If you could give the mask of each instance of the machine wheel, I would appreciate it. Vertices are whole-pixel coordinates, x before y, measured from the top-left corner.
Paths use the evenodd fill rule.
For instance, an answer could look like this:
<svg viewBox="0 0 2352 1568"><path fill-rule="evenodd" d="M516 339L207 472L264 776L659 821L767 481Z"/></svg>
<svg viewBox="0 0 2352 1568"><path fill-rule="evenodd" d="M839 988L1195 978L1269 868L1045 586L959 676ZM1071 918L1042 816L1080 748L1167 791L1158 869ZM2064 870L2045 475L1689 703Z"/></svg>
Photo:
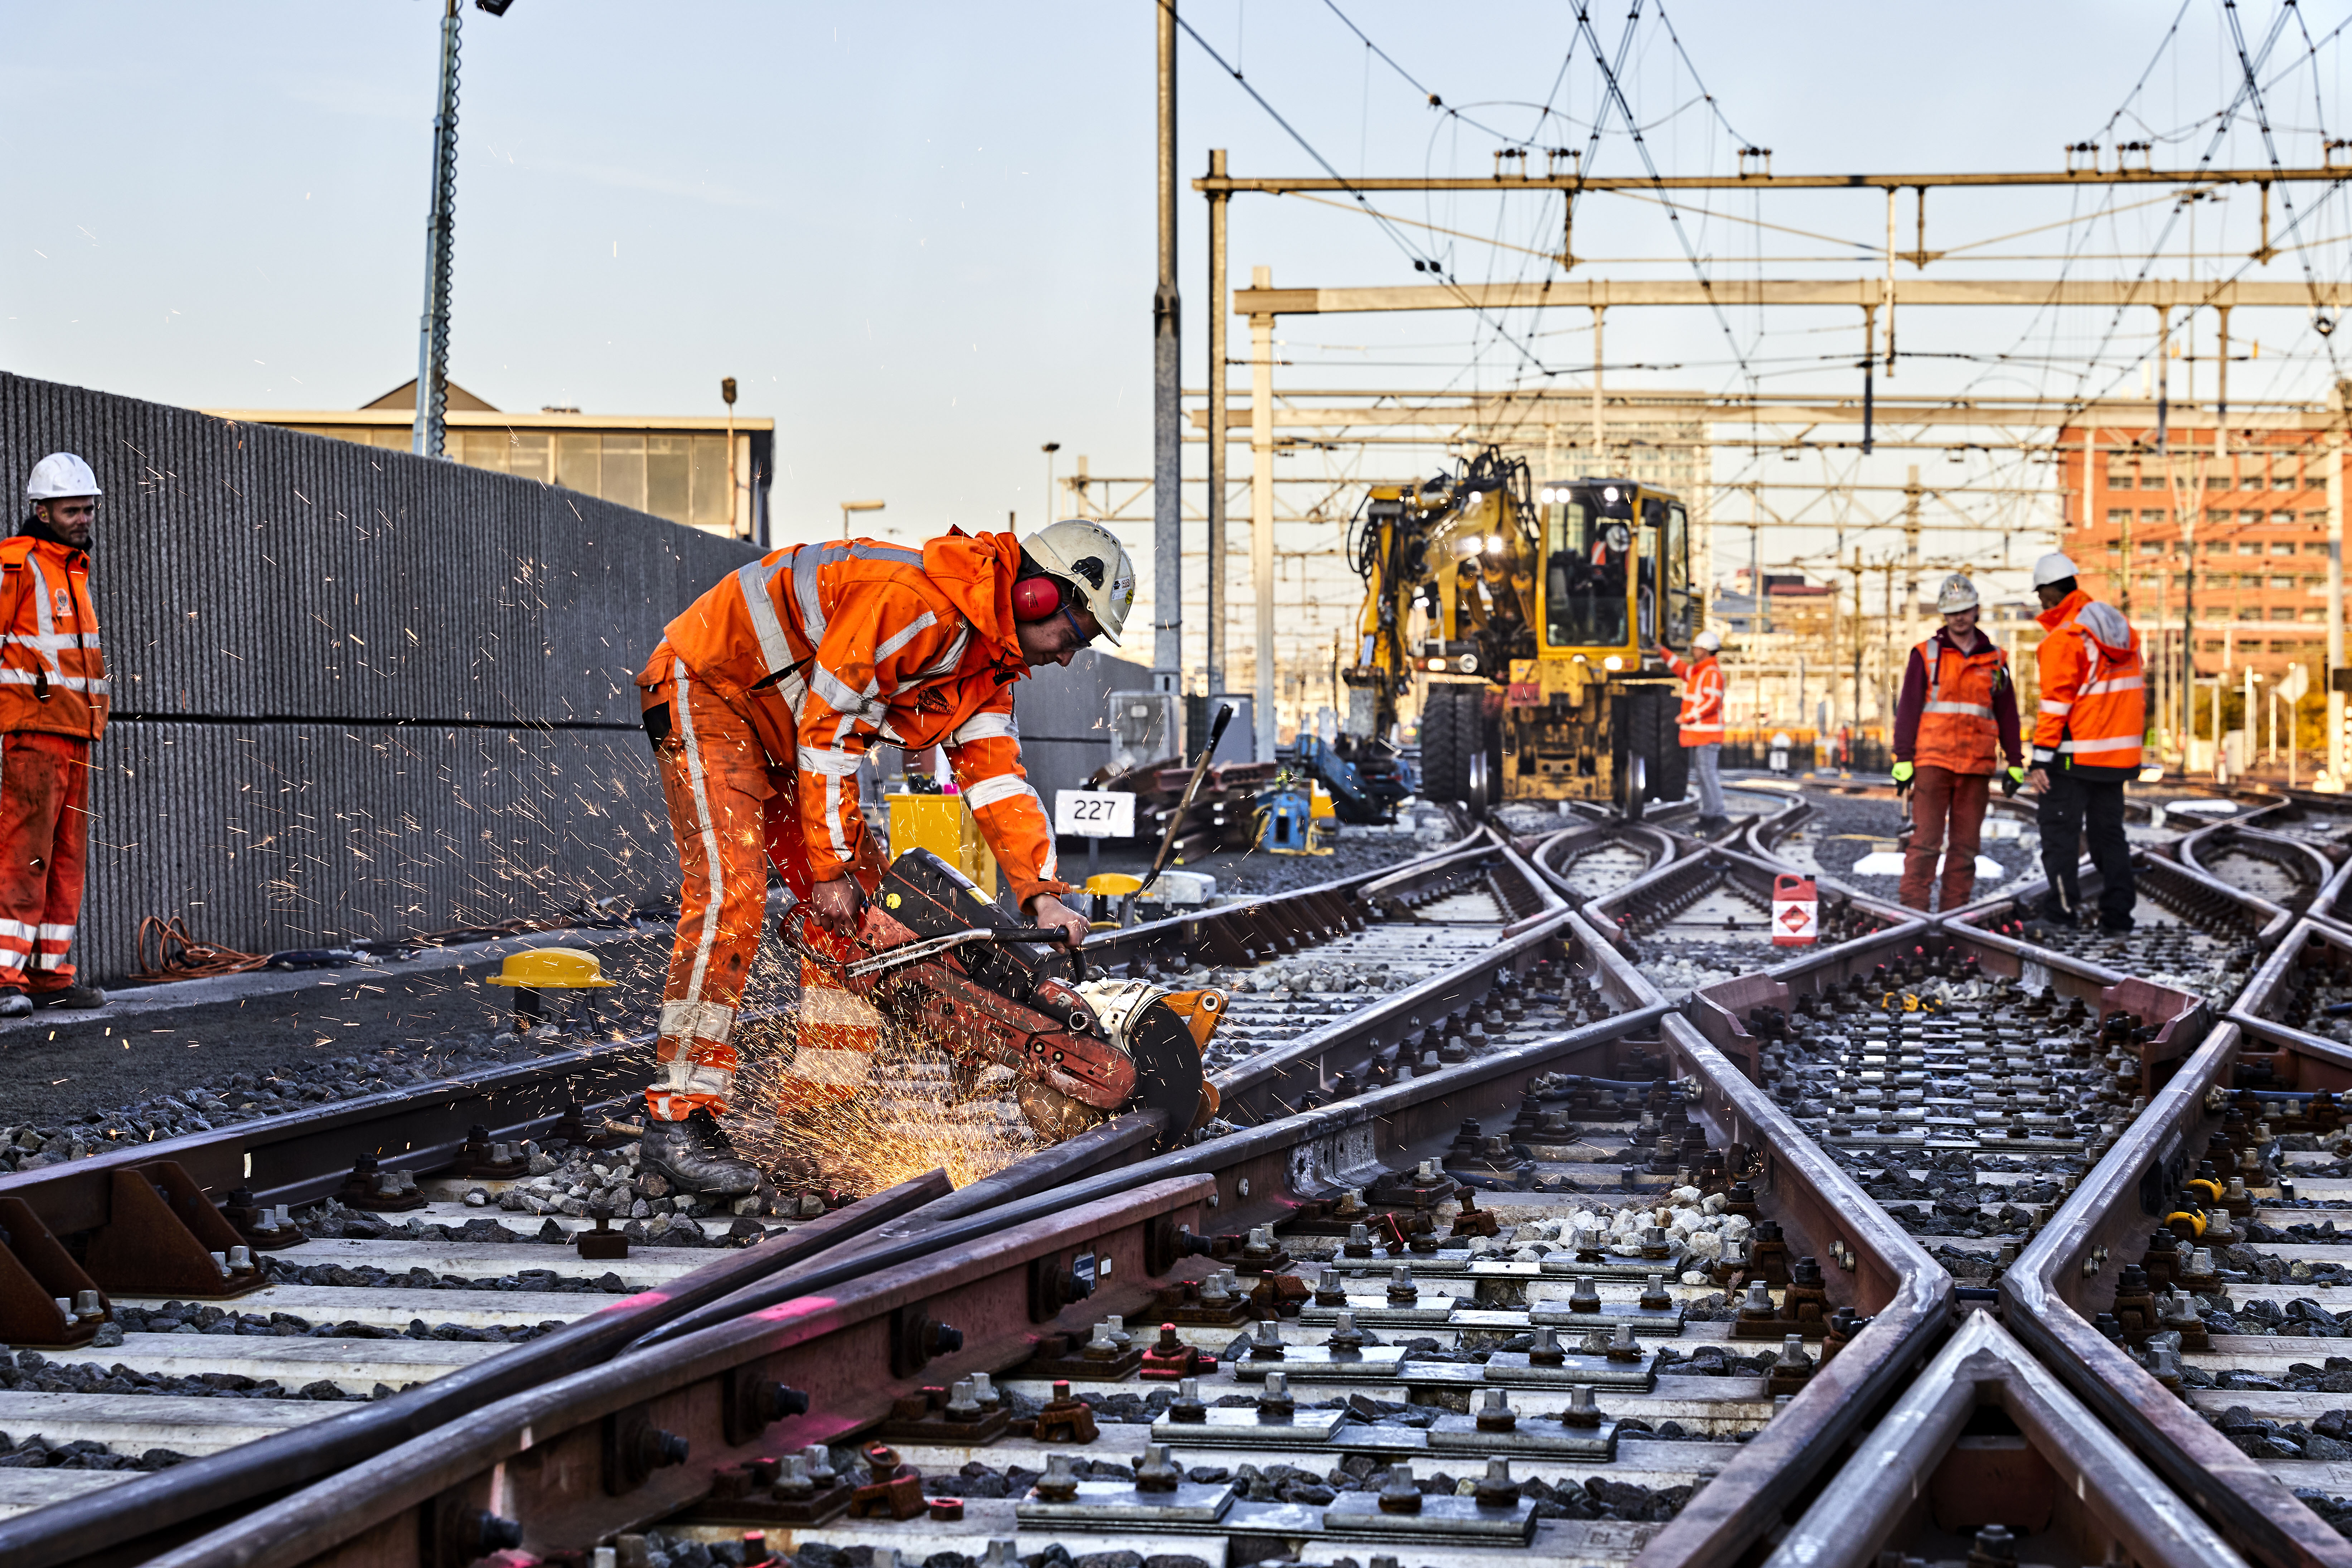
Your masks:
<svg viewBox="0 0 2352 1568"><path fill-rule="evenodd" d="M1420 725L1422 772L1420 795L1426 800L1440 804L1466 803L1471 797L1471 757L1483 747L1483 717L1476 687L1433 682L1425 688Z"/></svg>
<svg viewBox="0 0 2352 1568"><path fill-rule="evenodd" d="M1645 802L1678 803L1684 796L1687 784L1687 757L1678 741L1679 701L1670 689L1645 688L1630 692L1627 705L1628 732L1622 764L1630 780L1636 758L1641 763L1642 786L1637 792L1628 784L1621 785L1621 802L1628 816L1638 820Z"/></svg>

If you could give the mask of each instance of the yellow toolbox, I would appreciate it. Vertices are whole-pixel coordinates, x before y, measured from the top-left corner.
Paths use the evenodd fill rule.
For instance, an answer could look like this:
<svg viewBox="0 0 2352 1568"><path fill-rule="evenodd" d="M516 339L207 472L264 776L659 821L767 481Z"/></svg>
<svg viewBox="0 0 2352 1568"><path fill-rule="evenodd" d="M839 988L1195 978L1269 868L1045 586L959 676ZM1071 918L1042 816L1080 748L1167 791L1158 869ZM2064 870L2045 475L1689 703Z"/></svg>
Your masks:
<svg viewBox="0 0 2352 1568"><path fill-rule="evenodd" d="M976 819L961 795L910 794L888 795L889 853L892 859L914 848L927 848L957 868L993 900L998 890L997 866L978 830Z"/></svg>

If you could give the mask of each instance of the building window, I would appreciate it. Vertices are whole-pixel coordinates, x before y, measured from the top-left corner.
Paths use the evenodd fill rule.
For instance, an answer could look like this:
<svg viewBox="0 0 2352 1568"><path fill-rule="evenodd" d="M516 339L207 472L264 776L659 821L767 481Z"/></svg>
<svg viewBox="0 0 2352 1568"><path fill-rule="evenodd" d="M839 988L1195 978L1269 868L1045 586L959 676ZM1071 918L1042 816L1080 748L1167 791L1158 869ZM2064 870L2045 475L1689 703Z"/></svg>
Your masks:
<svg viewBox="0 0 2352 1568"><path fill-rule="evenodd" d="M2263 515L2261 511L2242 510L2238 513L2237 521L2242 525L2257 525L2262 522Z"/></svg>
<svg viewBox="0 0 2352 1568"><path fill-rule="evenodd" d="M2325 542L2307 542L2303 545L2303 552L2306 555L2325 556L2327 552L2328 547Z"/></svg>
<svg viewBox="0 0 2352 1568"><path fill-rule="evenodd" d="M2292 576L2273 575L2268 579L2268 587L2273 590L2292 590L2295 584L2295 581Z"/></svg>
<svg viewBox="0 0 2352 1568"><path fill-rule="evenodd" d="M2272 542L2269 546L2269 554L2275 556L2291 556L2296 552L2294 544L2290 542Z"/></svg>
<svg viewBox="0 0 2352 1568"><path fill-rule="evenodd" d="M2294 477L2290 474L2281 472L2273 474L2270 486L2273 490L2293 490L2300 488Z"/></svg>
<svg viewBox="0 0 2352 1568"><path fill-rule="evenodd" d="M2258 555L2261 552L2260 543L2250 541L2240 541L2236 546L2236 552L2242 556Z"/></svg>
<svg viewBox="0 0 2352 1568"><path fill-rule="evenodd" d="M2327 525L2327 512L2324 510L2307 510L2301 514L2305 527L2316 531L2324 531Z"/></svg>
<svg viewBox="0 0 2352 1568"><path fill-rule="evenodd" d="M2326 610L2315 608L2305 608L2299 612L2299 619L2304 622L2323 622L2326 618Z"/></svg>
<svg viewBox="0 0 2352 1568"><path fill-rule="evenodd" d="M2132 512L2126 509L2114 509L2106 512L2106 523L2112 527L2119 527L2128 525L2132 520Z"/></svg>
<svg viewBox="0 0 2352 1568"><path fill-rule="evenodd" d="M2295 613L2293 608L2275 606L2270 610L2269 619L2274 622L2294 620Z"/></svg>
<svg viewBox="0 0 2352 1568"><path fill-rule="evenodd" d="M591 496L602 496L601 439L596 434L561 432L554 437L555 458L555 484Z"/></svg>
<svg viewBox="0 0 2352 1568"><path fill-rule="evenodd" d="M2160 525L2168 521L2168 515L2166 511L2159 510L2142 510L2139 513L2139 521L2144 525Z"/></svg>
<svg viewBox="0 0 2352 1568"><path fill-rule="evenodd" d="M2144 556L2158 556L2164 553L2166 547L2162 542L2142 541L2137 547L2137 552Z"/></svg>

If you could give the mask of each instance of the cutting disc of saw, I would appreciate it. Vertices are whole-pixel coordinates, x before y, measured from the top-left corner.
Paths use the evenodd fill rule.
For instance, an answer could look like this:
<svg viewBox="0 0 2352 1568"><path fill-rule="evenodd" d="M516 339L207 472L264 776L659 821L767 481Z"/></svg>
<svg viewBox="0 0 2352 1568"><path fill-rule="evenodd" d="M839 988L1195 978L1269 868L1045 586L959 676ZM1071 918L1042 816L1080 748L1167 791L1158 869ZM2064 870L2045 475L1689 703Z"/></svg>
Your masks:
<svg viewBox="0 0 2352 1568"><path fill-rule="evenodd" d="M1188 1026L1162 999L1155 998L1139 1013L1127 1030L1127 1045L1138 1074L1133 1106L1160 1110L1167 1117L1163 1145L1171 1145L1192 1128L1198 1107L1202 1085L1200 1048Z"/></svg>

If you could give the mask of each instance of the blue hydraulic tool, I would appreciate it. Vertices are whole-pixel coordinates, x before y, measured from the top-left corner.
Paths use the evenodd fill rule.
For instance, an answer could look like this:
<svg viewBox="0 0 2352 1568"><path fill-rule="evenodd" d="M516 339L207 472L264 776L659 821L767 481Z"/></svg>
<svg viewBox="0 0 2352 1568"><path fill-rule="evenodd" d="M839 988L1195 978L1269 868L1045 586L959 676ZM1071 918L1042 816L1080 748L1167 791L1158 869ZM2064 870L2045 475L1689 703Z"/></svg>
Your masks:
<svg viewBox="0 0 2352 1568"><path fill-rule="evenodd" d="M1295 747L1296 765L1302 775L1320 783L1332 798L1334 814L1342 824L1369 825L1391 822L1395 806L1416 791L1417 784L1403 759L1387 747L1371 742L1355 742L1362 753L1360 761L1351 761L1339 747L1311 733L1301 733Z"/></svg>

